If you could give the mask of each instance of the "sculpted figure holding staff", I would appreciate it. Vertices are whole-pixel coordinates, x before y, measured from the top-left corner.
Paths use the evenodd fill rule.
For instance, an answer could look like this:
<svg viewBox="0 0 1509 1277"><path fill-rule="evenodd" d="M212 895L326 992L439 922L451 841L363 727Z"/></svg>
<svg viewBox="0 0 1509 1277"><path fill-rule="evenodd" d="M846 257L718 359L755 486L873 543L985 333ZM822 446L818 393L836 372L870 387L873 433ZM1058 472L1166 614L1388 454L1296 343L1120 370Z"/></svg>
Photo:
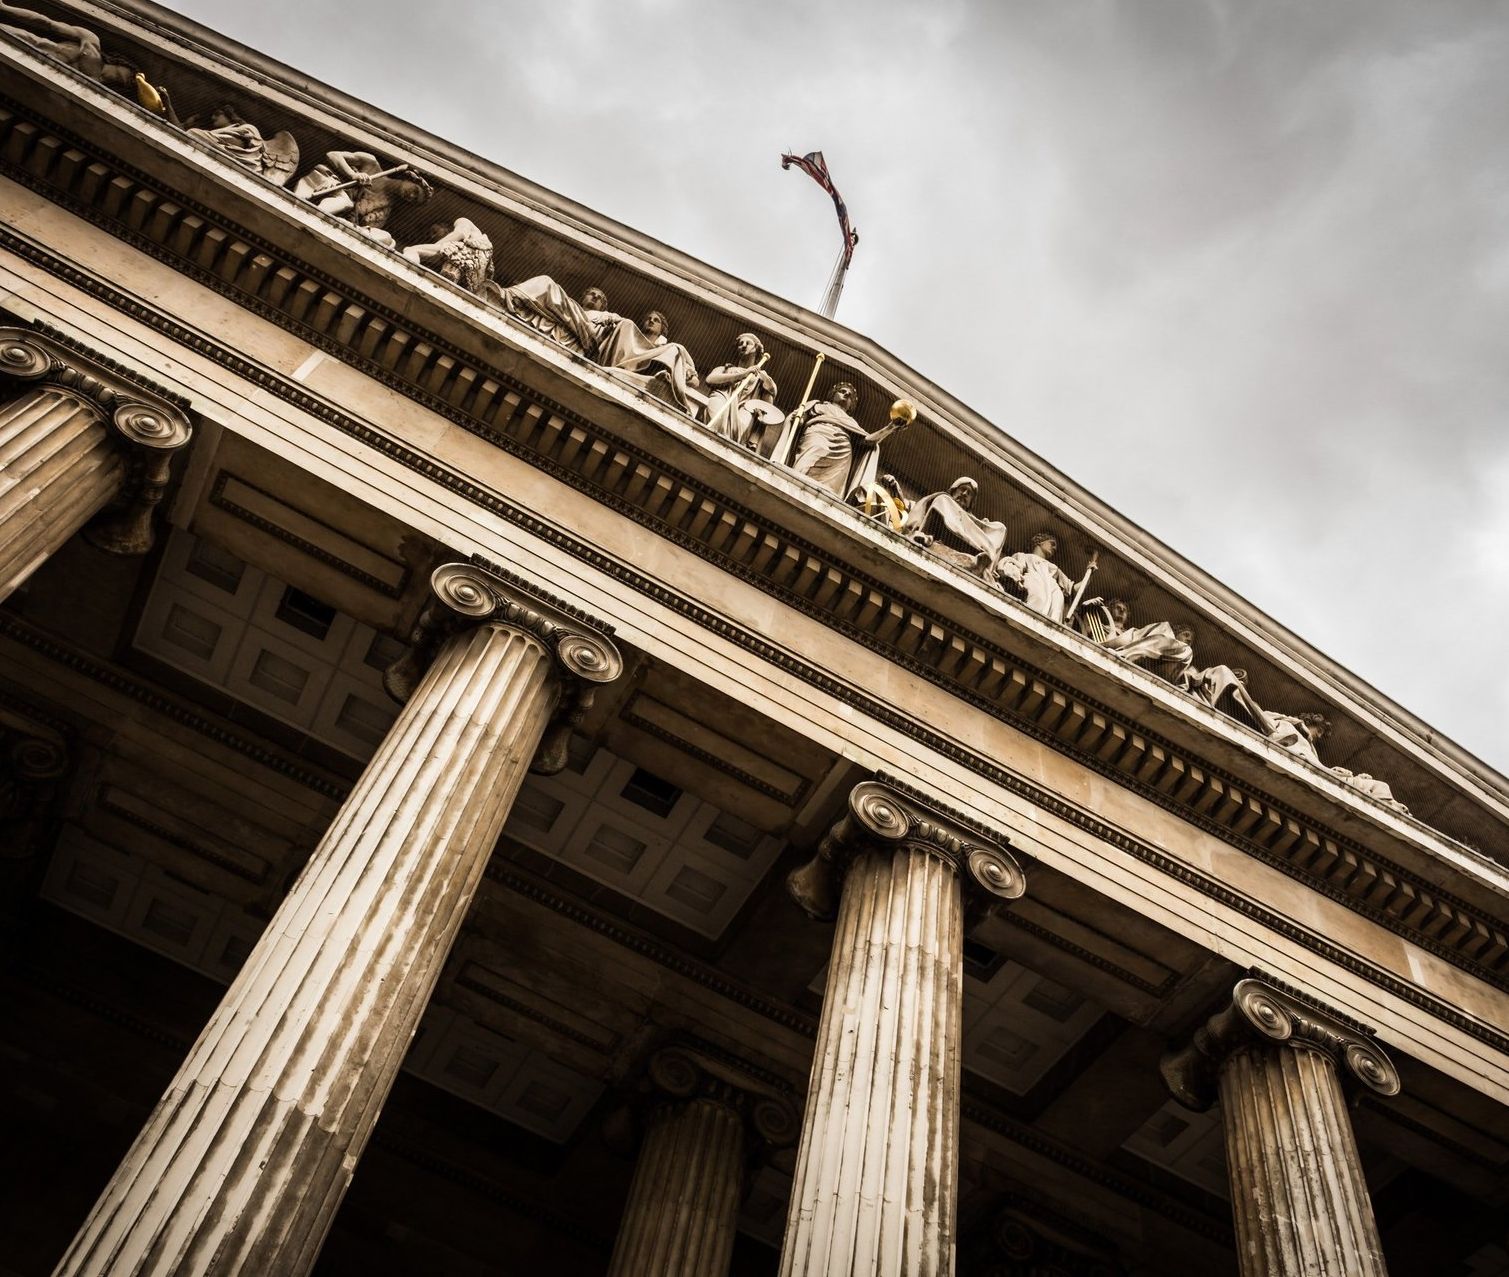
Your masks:
<svg viewBox="0 0 1509 1277"><path fill-rule="evenodd" d="M743 333L736 339L734 360L715 368L706 375L705 382L709 389L707 412L708 425L714 432L739 444L757 450L763 432L772 425L779 423L785 418L774 405L777 389L776 382L763 368L769 357L760 338L752 333ZM761 430L757 433L753 427L758 423Z"/></svg>
<svg viewBox="0 0 1509 1277"><path fill-rule="evenodd" d="M869 433L851 414L858 407L859 395L855 385L843 380L830 387L826 401L808 400L789 415L772 459L844 500L850 500L875 483L878 470L878 443L915 419L915 409L904 401L897 401L891 420L879 430Z"/></svg>
<svg viewBox="0 0 1509 1277"><path fill-rule="evenodd" d="M1049 532L1041 531L1032 536L1030 551L1016 553L1002 560L996 572L1000 579L1011 584L1023 599L1029 609L1054 621L1064 623L1068 614L1070 598L1079 592L1088 580L1088 569L1084 582L1077 584L1052 561L1058 549L1058 538Z"/></svg>
<svg viewBox="0 0 1509 1277"><path fill-rule="evenodd" d="M354 224L372 238L388 247L395 247L392 236L384 229L393 211L402 204L421 204L434 193L426 179L403 164L387 168L372 153L352 151L330 151L324 160L299 178L292 189L296 196L309 200L326 213Z"/></svg>

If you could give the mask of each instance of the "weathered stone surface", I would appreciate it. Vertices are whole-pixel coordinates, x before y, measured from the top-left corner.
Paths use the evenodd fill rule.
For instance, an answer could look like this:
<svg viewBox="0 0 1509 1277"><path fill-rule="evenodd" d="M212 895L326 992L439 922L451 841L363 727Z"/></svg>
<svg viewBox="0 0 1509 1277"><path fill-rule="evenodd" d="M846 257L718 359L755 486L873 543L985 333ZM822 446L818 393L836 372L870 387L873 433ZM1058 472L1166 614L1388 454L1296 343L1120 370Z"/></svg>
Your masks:
<svg viewBox="0 0 1509 1277"><path fill-rule="evenodd" d="M308 1271L354 1170L513 801L562 692L557 669L588 666L596 679L617 675L618 653L600 636L577 633L522 602L500 598L487 574L455 564L436 571L434 583L442 604L475 624L446 641L97 1204L58 1270L61 1274L190 1273L298 1274Z"/></svg>
<svg viewBox="0 0 1509 1277"><path fill-rule="evenodd" d="M1176 1098L1193 1107L1208 1107L1217 1086L1223 1119L1238 1255L1244 1277L1384 1277L1386 1266L1338 1071L1343 1066L1352 1079L1382 1095L1398 1094L1400 1083L1392 1064L1361 1026L1264 981L1246 978L1235 986L1231 1003L1197 1031L1190 1046L1165 1058L1162 1070Z"/></svg>
<svg viewBox="0 0 1509 1277"><path fill-rule="evenodd" d="M967 874L991 896L1014 899L1026 888L1020 868L1002 846L884 782L867 781L851 791L848 814L826 841L818 862L846 867L781 1261L782 1277L845 1273L950 1274L954 1270L963 970L964 903L961 876ZM815 873L810 868L792 884L799 900L810 910Z"/></svg>

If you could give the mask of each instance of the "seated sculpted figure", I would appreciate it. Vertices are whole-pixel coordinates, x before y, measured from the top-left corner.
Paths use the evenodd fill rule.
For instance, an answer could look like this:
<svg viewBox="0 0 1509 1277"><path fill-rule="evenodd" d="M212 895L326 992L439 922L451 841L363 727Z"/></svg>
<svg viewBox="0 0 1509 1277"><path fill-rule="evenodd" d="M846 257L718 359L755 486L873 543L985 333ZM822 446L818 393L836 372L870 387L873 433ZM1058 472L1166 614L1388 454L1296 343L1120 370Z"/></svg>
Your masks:
<svg viewBox="0 0 1509 1277"><path fill-rule="evenodd" d="M508 287L493 285L483 290L484 300L576 354L594 359L602 342L622 317L608 310L608 299L602 288L594 285L585 290L580 304L549 276L539 275Z"/></svg>
<svg viewBox="0 0 1509 1277"><path fill-rule="evenodd" d="M706 374L705 382L709 390L707 406L707 423L714 432L742 446L758 451L764 432L784 420L784 415L775 407L776 383L763 366L766 360L763 343L754 333L744 333L737 336L733 361L718 366Z"/></svg>
<svg viewBox="0 0 1509 1277"><path fill-rule="evenodd" d="M1330 722L1321 713L1307 712L1296 715L1268 712L1266 716L1269 724L1268 736L1270 740L1300 757L1321 765L1316 746L1330 731Z"/></svg>
<svg viewBox="0 0 1509 1277"><path fill-rule="evenodd" d="M890 431L886 428L871 434L850 414L858 407L859 393L853 384L842 380L830 387L826 401L807 400L788 416L771 459L846 501L874 482L878 467L878 440Z"/></svg>
<svg viewBox="0 0 1509 1277"><path fill-rule="evenodd" d="M0 31L113 90L135 96L135 71L121 60L106 57L97 34L87 28L52 19L39 12L0 0Z"/></svg>
<svg viewBox="0 0 1509 1277"><path fill-rule="evenodd" d="M1265 735L1269 734L1271 726L1269 718L1247 690L1247 670L1223 665L1216 665L1203 669L1190 668L1186 676L1186 690L1216 710L1245 724ZM1187 625L1175 628L1176 637L1192 646L1195 631Z"/></svg>
<svg viewBox="0 0 1509 1277"><path fill-rule="evenodd" d="M1069 600L1078 586L1052 560L1058 549L1058 540L1051 532L1041 531L1032 536L1030 551L1016 553L1001 559L996 568L997 579L1010 585L1032 611L1060 623L1065 621Z"/></svg>
<svg viewBox="0 0 1509 1277"><path fill-rule="evenodd" d="M456 218L449 231L440 223L430 230L435 237L431 243L411 245L401 250L406 258L439 274L474 294L492 277L493 247L489 238L469 218Z"/></svg>
<svg viewBox="0 0 1509 1277"><path fill-rule="evenodd" d="M692 411L686 391L700 384L692 357L684 345L670 340L668 322L661 312L651 309L638 324L623 317L605 333L596 353L597 361L605 367L624 376L653 396L685 412Z"/></svg>
<svg viewBox="0 0 1509 1277"><path fill-rule="evenodd" d="M910 507L900 530L906 536L939 557L956 564L989 582L995 582L998 563L1004 554L1007 529L1003 523L981 518L972 512L979 484L970 477L959 477L946 491L932 493L921 498Z"/></svg>
<svg viewBox="0 0 1509 1277"><path fill-rule="evenodd" d="M1152 667L1155 673L1180 687L1186 687L1194 656L1189 639L1181 639L1170 622L1161 621L1135 627L1130 626L1130 608L1122 599L1113 599L1104 607L1108 623L1102 645L1130 663Z"/></svg>
<svg viewBox="0 0 1509 1277"><path fill-rule="evenodd" d="M265 139L258 127L242 120L234 108L227 104L211 112L206 127L188 127L189 135L224 153L241 166L279 186L286 185L298 166L299 147L292 135L284 129Z"/></svg>
<svg viewBox="0 0 1509 1277"><path fill-rule="evenodd" d="M372 153L352 151L330 151L326 158L298 179L293 188L295 196L309 200L327 214L349 222L386 247L396 247L393 237L385 228L392 213L400 204L424 204L434 193L426 178L404 166L388 169Z"/></svg>

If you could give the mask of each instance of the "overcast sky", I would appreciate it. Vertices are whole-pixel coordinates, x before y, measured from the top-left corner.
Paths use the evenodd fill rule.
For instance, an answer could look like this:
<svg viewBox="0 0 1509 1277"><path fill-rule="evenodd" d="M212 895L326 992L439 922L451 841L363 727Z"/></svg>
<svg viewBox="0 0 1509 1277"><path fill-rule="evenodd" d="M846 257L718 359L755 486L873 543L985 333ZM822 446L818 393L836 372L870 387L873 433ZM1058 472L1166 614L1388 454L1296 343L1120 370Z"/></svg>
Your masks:
<svg viewBox="0 0 1509 1277"><path fill-rule="evenodd" d="M926 5L769 0L743 5L665 0L436 0L404 6L313 0L175 0L192 17L766 290L815 306L839 244L830 203L808 178L778 168L782 150L823 150L862 237L838 319L883 345L1257 605L1500 770L1509 764L1509 0L934 0Z"/></svg>

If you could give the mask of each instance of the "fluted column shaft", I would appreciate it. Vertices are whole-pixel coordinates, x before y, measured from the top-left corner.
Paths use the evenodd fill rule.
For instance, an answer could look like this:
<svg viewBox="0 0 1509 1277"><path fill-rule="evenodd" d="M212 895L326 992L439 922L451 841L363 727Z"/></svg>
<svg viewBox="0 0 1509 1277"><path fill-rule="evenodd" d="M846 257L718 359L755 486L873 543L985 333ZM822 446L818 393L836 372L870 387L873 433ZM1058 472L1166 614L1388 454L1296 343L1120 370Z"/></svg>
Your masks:
<svg viewBox="0 0 1509 1277"><path fill-rule="evenodd" d="M1366 1025L1266 976L1254 972L1234 985L1230 1002L1196 1030L1188 1044L1165 1055L1159 1067L1176 1100L1200 1110L1220 1098L1239 1262L1244 1277L1386 1277L1385 1263L1342 1086L1342 1068L1350 1083L1387 1098L1400 1092L1399 1074Z"/></svg>
<svg viewBox="0 0 1509 1277"><path fill-rule="evenodd" d="M953 1270L959 1107L963 924L961 886L954 865L918 846L864 852L853 859L845 876L812 1071L780 1270L783 1277L838 1277L850 1274L950 1274Z"/></svg>
<svg viewBox="0 0 1509 1277"><path fill-rule="evenodd" d="M1222 1066L1219 1085L1239 1261L1245 1277L1385 1277L1386 1267L1362 1167L1335 1064L1325 1053L1300 1047L1257 1045L1232 1054Z"/></svg>
<svg viewBox="0 0 1509 1277"><path fill-rule="evenodd" d="M57 1270L61 1274L300 1274L308 1272L383 1102L561 690L550 652L535 633L496 620L449 639L366 769Z"/></svg>
<svg viewBox="0 0 1509 1277"><path fill-rule="evenodd" d="M34 570L119 494L127 466L100 407L81 396L49 385L28 386L13 400L0 405L0 600L24 583Z"/></svg>
<svg viewBox="0 0 1509 1277"><path fill-rule="evenodd" d="M669 1102L660 1109L642 1144L609 1271L609 1277L725 1277L732 1254L739 1208L745 1153L744 1120L734 1107L715 1098L702 1096Z"/></svg>

